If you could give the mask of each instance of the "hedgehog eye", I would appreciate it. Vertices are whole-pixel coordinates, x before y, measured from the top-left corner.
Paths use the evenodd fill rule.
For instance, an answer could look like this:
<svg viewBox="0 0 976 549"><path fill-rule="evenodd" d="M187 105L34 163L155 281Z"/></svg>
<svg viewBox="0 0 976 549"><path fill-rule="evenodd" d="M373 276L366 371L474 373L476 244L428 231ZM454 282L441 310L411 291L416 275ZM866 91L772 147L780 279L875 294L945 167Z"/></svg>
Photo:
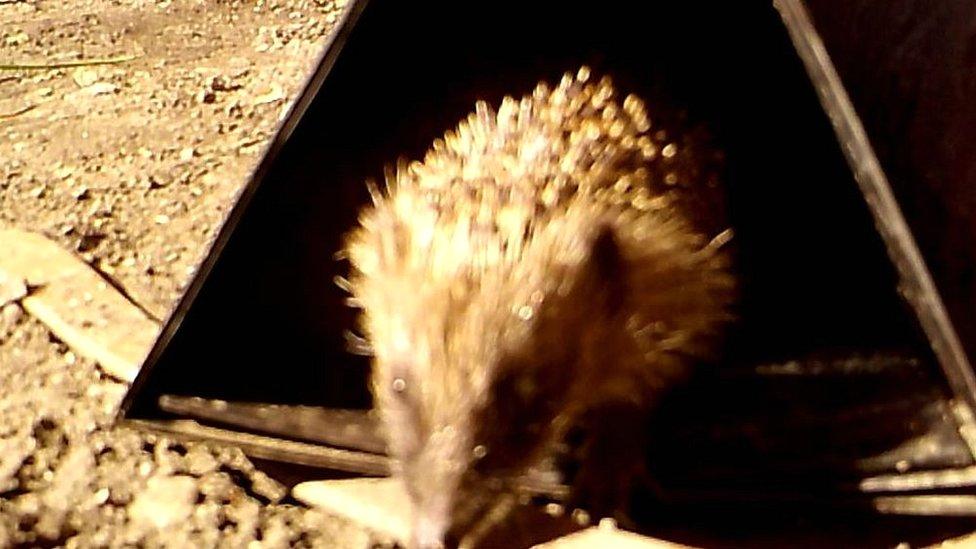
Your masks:
<svg viewBox="0 0 976 549"><path fill-rule="evenodd" d="M391 389L395 395L402 396L406 392L407 384L405 379L401 377L395 377L391 383Z"/></svg>
<svg viewBox="0 0 976 549"><path fill-rule="evenodd" d="M411 368L409 362L400 359L398 360L393 360L389 362L389 368L388 389L392 395L401 399L406 396L410 388Z"/></svg>

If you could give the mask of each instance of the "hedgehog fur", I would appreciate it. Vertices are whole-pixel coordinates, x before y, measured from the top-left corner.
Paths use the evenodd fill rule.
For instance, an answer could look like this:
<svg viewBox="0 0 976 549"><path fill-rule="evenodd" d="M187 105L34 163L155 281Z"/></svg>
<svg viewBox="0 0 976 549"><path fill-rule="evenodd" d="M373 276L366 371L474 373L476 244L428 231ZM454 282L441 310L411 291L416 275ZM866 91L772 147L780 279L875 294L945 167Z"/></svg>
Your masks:
<svg viewBox="0 0 976 549"><path fill-rule="evenodd" d="M645 105L631 94L619 102L609 77L595 81L585 66L552 88L542 83L520 101L507 96L496 111L483 102L457 128L434 142L423 161L399 164L382 192L371 184L372 205L364 209L344 248L352 267L347 286L354 304L362 308L361 327L373 355L372 389L396 468L414 505L414 544L436 546L450 530L484 512L488 502L510 488L513 479L542 458L582 413L605 402L626 402L647 409L699 359L711 357L727 320L734 286L720 238L710 239L696 229L671 195L659 192L661 168L680 160L680 143L655 140Z"/></svg>

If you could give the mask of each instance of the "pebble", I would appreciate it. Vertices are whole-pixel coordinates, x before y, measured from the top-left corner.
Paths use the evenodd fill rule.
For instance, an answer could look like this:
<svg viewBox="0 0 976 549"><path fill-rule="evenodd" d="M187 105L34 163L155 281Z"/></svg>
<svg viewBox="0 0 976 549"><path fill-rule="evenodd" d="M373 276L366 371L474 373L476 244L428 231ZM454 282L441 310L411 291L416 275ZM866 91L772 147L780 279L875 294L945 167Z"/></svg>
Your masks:
<svg viewBox="0 0 976 549"><path fill-rule="evenodd" d="M83 200L87 199L90 195L89 190L86 186L81 185L73 188L71 192L72 197L77 200Z"/></svg>
<svg viewBox="0 0 976 549"><path fill-rule="evenodd" d="M287 98L283 89L277 85L272 85L272 86L257 96L253 99L253 105L259 105L271 103Z"/></svg>
<svg viewBox="0 0 976 549"><path fill-rule="evenodd" d="M118 86L109 82L97 82L84 88L84 91L89 94L94 96L115 93L118 91Z"/></svg>
<svg viewBox="0 0 976 549"><path fill-rule="evenodd" d="M94 70L82 67L82 68L77 69L72 73L72 77L75 83L81 88L87 87L95 83L98 79L98 73Z"/></svg>
<svg viewBox="0 0 976 549"><path fill-rule="evenodd" d="M8 273L0 268L0 306L5 306L10 303L20 300L27 295L27 287L24 279Z"/></svg>
<svg viewBox="0 0 976 549"><path fill-rule="evenodd" d="M128 517L137 524L151 525L158 529L187 520L193 515L194 505L198 492L196 482L192 477L181 475L172 476L154 476L149 479L145 490L137 495L128 506Z"/></svg>
<svg viewBox="0 0 976 549"><path fill-rule="evenodd" d="M201 476L214 471L218 468L219 464L211 452L203 446L196 445L189 450L186 456L187 473L196 476Z"/></svg>
<svg viewBox="0 0 976 549"><path fill-rule="evenodd" d="M17 303L8 303L0 309L0 317L2 317L3 321L7 326L11 326L20 321L24 313L22 308Z"/></svg>
<svg viewBox="0 0 976 549"><path fill-rule="evenodd" d="M288 493L288 489L283 485L262 472L258 471L254 471L251 475L252 484L251 489L253 493L265 498L272 503L276 503L282 500Z"/></svg>
<svg viewBox="0 0 976 549"><path fill-rule="evenodd" d="M74 172L74 168L70 166L58 166L53 170L53 174L56 178L61 179L66 179L71 176Z"/></svg>
<svg viewBox="0 0 976 549"><path fill-rule="evenodd" d="M95 262L118 267L121 283L134 286L136 296L165 311L171 274L148 281L139 270L170 250L142 238L142 231L158 233L168 227L170 213L191 224L193 244L200 244L219 222L218 215L191 216L179 207L222 201L248 167L233 156L237 138L257 132L262 143L274 129L273 111L286 104L276 96L293 94L300 82L278 83L279 73L255 77L267 67L291 66L291 59L255 59L247 31L235 43L243 55L227 65L224 50L192 53L217 65L204 79L180 80L188 58L174 55L181 44L174 40L173 52L141 51L126 23L87 17L63 19L77 5L16 0L0 0L0 4L38 11L44 18L40 27L3 29L0 42L34 41L31 47L15 53L25 62L92 59L132 53L140 58L119 65L13 72L25 103L37 106L29 118L57 121L72 131L55 134L42 127L34 135L12 126L5 136L12 155L5 175L17 178L9 199L15 207L3 212L4 223L35 223L64 245L96 250ZM263 508L259 504L280 499L283 489L271 479L257 474L243 455L186 445L185 456L170 448L156 457L148 437L108 425L128 385L109 381L92 362L48 340L48 332L27 316L15 297L0 295L0 356L0 382L8 388L0 396L0 480L0 524L0 546L105 547L109 546L244 547L257 536L262 547L335 546L336 527L321 515L299 524L303 509L290 505ZM158 29L175 38L213 23L213 14L237 16L242 9L236 1L216 11L173 13ZM106 114L133 111L112 105L123 100L145 108L142 114L160 118L150 132L140 126L125 134L104 123ZM290 27L272 29L265 39L275 49L288 40L306 46L294 60L309 63L324 44L325 32L315 28L316 36L292 38ZM209 183L180 175L176 160L190 164L228 165ZM211 488L231 497L228 502L196 501L205 479L216 479ZM321 7L310 8L305 0L282 0L308 14L301 19L321 19ZM212 134L206 126L215 118L227 122L228 139ZM0 293L24 296L24 282L0 283ZM176 134L160 138L157 129L168 132L171 121L195 140ZM271 107L254 110L252 101L263 92ZM71 448L80 448L97 463L89 468L82 453L67 459ZM139 201L151 173L150 189L162 189L149 199ZM183 272L183 256L197 253L190 247L178 257L169 256ZM158 194L173 201L156 209L150 204ZM33 425L42 412L58 423ZM241 27L249 32L254 22L242 18ZM229 515L241 523L225 526L222 521ZM153 5L159 11L170 3L164 0ZM85 307L85 295L78 294L79 307ZM184 124L194 113L201 121ZM161 523L170 523L165 531L155 531ZM228 205L216 204L215 213Z"/></svg>

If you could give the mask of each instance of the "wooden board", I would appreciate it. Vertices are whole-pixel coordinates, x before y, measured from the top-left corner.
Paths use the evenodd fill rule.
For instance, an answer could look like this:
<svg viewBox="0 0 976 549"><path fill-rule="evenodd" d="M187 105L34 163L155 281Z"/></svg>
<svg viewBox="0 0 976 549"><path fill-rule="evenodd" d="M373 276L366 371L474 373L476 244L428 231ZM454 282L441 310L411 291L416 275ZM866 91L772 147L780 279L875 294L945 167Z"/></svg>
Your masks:
<svg viewBox="0 0 976 549"><path fill-rule="evenodd" d="M0 278L23 281L30 290L21 300L24 309L43 323L60 339L78 354L96 361L110 375L124 381L134 380L145 357L157 337L160 326L89 265L76 256L42 235L15 229L0 230Z"/></svg>
<svg viewBox="0 0 976 549"><path fill-rule="evenodd" d="M292 493L295 498L304 503L343 517L403 543L410 539L410 502L399 481L391 478L365 478L341 480L311 481L294 486ZM534 506L517 506L508 519L484 535L474 547L532 547L540 549L567 549L601 547L618 547L624 549L659 549L687 547L619 530L609 520L596 527L585 528L565 514L549 515Z"/></svg>

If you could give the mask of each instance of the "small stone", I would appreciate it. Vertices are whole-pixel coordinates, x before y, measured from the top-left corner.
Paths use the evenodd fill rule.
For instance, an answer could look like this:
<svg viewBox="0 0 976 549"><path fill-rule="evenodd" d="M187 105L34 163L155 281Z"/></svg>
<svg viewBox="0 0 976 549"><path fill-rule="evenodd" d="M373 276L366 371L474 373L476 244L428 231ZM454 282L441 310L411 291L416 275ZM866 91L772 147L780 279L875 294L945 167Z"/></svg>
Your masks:
<svg viewBox="0 0 976 549"><path fill-rule="evenodd" d="M84 88L85 92L93 96L116 93L118 90L118 86L109 82L97 82Z"/></svg>
<svg viewBox="0 0 976 549"><path fill-rule="evenodd" d="M150 175L147 180L149 190L155 190L163 188L166 186L166 181L162 178L155 175Z"/></svg>
<svg viewBox="0 0 976 549"><path fill-rule="evenodd" d="M138 465L137 471L140 476L148 476L154 468L153 463L148 461L143 461Z"/></svg>
<svg viewBox="0 0 976 549"><path fill-rule="evenodd" d="M154 217L154 222L157 224L162 225L167 224L171 221L170 217L165 214L159 214Z"/></svg>
<svg viewBox="0 0 976 549"><path fill-rule="evenodd" d="M7 326L11 326L22 320L24 312L22 308L16 303L8 303L0 309L0 317Z"/></svg>
<svg viewBox="0 0 976 549"><path fill-rule="evenodd" d="M218 474L209 474L200 479L199 484L200 492L209 499L223 502L230 501L241 493L241 488L236 486L225 472Z"/></svg>
<svg viewBox="0 0 976 549"><path fill-rule="evenodd" d="M86 231L79 240L76 246L77 251L84 253L94 250L107 236L103 233L92 231Z"/></svg>
<svg viewBox="0 0 976 549"><path fill-rule="evenodd" d="M198 493L196 482L193 478L183 475L155 476L149 479L145 490L137 495L133 501L128 505L128 517L135 523L145 525L151 525L159 529L187 520L192 516L194 504Z"/></svg>
<svg viewBox="0 0 976 549"><path fill-rule="evenodd" d="M35 493L28 493L16 499L16 502L18 510L21 514L28 515L37 515L40 511L42 502L39 495Z"/></svg>
<svg viewBox="0 0 976 549"><path fill-rule="evenodd" d="M82 67L77 69L71 74L74 81L80 88L84 88L90 86L96 82L98 78L98 75L96 71L89 68Z"/></svg>
<svg viewBox="0 0 976 549"><path fill-rule="evenodd" d="M214 91L209 89L205 89L198 92L196 96L197 102L206 104L210 104L214 103L216 99L216 95Z"/></svg>
<svg viewBox="0 0 976 549"><path fill-rule="evenodd" d="M258 95L254 98L253 103L255 105L260 105L275 102L284 99L286 96L283 89L279 86L273 84L271 87Z"/></svg>
<svg viewBox="0 0 976 549"><path fill-rule="evenodd" d="M56 178L61 179L66 179L71 176L74 172L74 167L60 165L53 170L53 174Z"/></svg>
<svg viewBox="0 0 976 549"><path fill-rule="evenodd" d="M93 494L92 499L92 503L95 505L101 505L108 501L109 496L111 492L106 488L101 488Z"/></svg>
<svg viewBox="0 0 976 549"><path fill-rule="evenodd" d="M179 157L180 161L189 161L194 157L195 153L195 149L192 147L186 147L180 150Z"/></svg>
<svg viewBox="0 0 976 549"><path fill-rule="evenodd" d="M241 85L226 76L219 75L213 77L210 84L211 89L215 91L230 91L238 89L242 87Z"/></svg>
<svg viewBox="0 0 976 549"><path fill-rule="evenodd" d="M278 503L289 493L286 487L260 471L254 471L251 476L252 484L251 489L254 493L267 499L273 503Z"/></svg>
<svg viewBox="0 0 976 549"><path fill-rule="evenodd" d="M195 476L199 476L216 471L219 465L214 456L203 446L195 445L187 452L186 459L187 469L188 473Z"/></svg>
<svg viewBox="0 0 976 549"><path fill-rule="evenodd" d="M21 278L8 273L0 268L0 306L4 306L8 304L19 300L27 295L27 289L26 282Z"/></svg>
<svg viewBox="0 0 976 549"><path fill-rule="evenodd" d="M89 190L86 186L82 185L72 189L71 196L77 200L84 200L90 197Z"/></svg>

